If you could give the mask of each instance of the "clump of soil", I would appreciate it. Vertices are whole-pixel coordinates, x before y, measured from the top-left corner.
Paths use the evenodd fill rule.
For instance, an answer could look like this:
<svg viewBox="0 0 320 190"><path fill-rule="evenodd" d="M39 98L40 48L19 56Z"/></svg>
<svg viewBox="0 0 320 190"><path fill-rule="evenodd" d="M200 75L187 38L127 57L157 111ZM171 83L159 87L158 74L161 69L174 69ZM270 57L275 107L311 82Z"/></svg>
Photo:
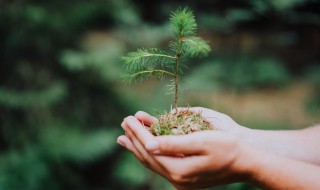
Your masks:
<svg viewBox="0 0 320 190"><path fill-rule="evenodd" d="M202 117L201 113L197 112L193 112L187 109L187 110L178 111L177 113L166 113L162 115L159 116L159 122L155 123L151 126L151 131L155 136L166 135L182 135L189 134L193 132L204 130L212 130L214 129L211 123L206 120L206 119Z"/></svg>

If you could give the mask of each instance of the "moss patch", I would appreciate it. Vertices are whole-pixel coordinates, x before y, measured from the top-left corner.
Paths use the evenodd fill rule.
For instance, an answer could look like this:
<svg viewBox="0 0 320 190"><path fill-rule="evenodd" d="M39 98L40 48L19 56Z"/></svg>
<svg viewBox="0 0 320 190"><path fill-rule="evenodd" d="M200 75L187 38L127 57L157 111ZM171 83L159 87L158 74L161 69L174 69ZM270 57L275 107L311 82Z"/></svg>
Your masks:
<svg viewBox="0 0 320 190"><path fill-rule="evenodd" d="M187 110L180 111L176 113L166 113L162 115L159 116L159 122L156 123L151 126L151 130L154 135L156 136L165 135L180 135L189 134L193 132L204 130L213 130L214 128L211 123L206 120L206 119L202 117L201 113L197 112L193 112L187 109Z"/></svg>

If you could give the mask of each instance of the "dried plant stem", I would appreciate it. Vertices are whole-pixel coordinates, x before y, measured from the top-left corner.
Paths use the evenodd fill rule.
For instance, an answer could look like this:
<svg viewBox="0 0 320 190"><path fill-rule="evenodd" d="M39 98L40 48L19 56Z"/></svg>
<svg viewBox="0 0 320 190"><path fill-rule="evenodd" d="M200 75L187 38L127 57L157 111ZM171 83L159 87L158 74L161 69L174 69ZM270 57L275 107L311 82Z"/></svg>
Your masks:
<svg viewBox="0 0 320 190"><path fill-rule="evenodd" d="M159 116L159 122L152 124L150 128L152 133L157 136L164 135L180 135L189 134L197 131L208 130L213 130L214 128L211 123L204 118L199 112L194 112L187 109L188 110L181 110L175 114L169 113L165 113Z"/></svg>
<svg viewBox="0 0 320 190"><path fill-rule="evenodd" d="M181 27L180 32L178 44L178 49L177 53L175 57L176 58L175 65L175 87L174 102L174 106L176 113L178 112L177 108L178 102L178 92L179 88L178 90L179 84L178 86L179 80L179 64L181 52L182 47L182 43L183 37L182 29Z"/></svg>

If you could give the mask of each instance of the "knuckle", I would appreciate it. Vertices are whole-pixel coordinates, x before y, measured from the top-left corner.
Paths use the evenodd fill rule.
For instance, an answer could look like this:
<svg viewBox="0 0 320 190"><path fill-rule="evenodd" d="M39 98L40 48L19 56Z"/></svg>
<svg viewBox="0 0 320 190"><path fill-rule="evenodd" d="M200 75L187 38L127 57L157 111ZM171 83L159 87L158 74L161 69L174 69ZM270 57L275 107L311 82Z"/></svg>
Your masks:
<svg viewBox="0 0 320 190"><path fill-rule="evenodd" d="M159 148L160 152L165 152L163 153L167 152L171 152L174 148L175 147L171 144L173 143L169 143L170 141L161 140L160 142L159 140Z"/></svg>
<svg viewBox="0 0 320 190"><path fill-rule="evenodd" d="M171 172L171 175L170 176L172 180L176 183L180 185L184 185L188 184L189 180L187 179L189 178L187 174L188 174L187 172L189 171L185 170L178 170L180 171Z"/></svg>
<svg viewBox="0 0 320 190"><path fill-rule="evenodd" d="M170 176L172 180L176 183L181 185L182 184L183 184L185 180L184 181L184 177L180 174L176 173L172 173L174 174L170 174L172 175Z"/></svg>

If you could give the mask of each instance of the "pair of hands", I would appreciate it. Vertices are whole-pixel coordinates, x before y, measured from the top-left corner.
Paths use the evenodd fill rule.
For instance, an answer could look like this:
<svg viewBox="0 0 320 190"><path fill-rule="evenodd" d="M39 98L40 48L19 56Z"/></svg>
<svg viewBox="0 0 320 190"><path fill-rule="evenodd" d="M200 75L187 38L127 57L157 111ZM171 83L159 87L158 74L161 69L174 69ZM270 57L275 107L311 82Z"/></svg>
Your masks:
<svg viewBox="0 0 320 190"><path fill-rule="evenodd" d="M181 136L161 136L155 137L150 133L148 128L152 123L157 122L157 119L144 112L138 112L133 116L126 117L121 125L125 131L125 135L120 136L117 141L121 145L131 151L135 156L144 166L166 178L169 181L179 190L204 188L229 183L246 180L247 170L247 162L243 162L249 154L250 149L247 144L241 142L238 137L244 131L248 129L239 125L226 115L206 108L187 108L192 111L199 112L210 122L212 123L216 130L210 131L203 131Z"/></svg>

